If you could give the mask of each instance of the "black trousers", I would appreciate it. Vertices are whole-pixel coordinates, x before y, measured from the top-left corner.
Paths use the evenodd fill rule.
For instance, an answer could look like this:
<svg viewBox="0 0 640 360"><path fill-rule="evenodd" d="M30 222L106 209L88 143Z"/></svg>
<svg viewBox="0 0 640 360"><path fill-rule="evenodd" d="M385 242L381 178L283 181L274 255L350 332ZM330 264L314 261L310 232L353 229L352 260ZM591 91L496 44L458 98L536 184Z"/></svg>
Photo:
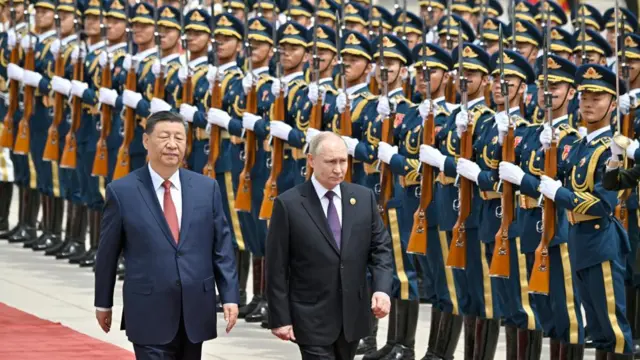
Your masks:
<svg viewBox="0 0 640 360"><path fill-rule="evenodd" d="M167 344L159 345L144 345L134 344L134 352L137 360L201 360L202 343L191 343L187 336L182 315L181 316L179 328L173 340Z"/></svg>
<svg viewBox="0 0 640 360"><path fill-rule="evenodd" d="M304 345L298 344L302 356L302 360L353 360L356 354L358 343L358 341L351 342L347 342L344 336L344 332L341 330L339 337L333 344L325 346Z"/></svg>

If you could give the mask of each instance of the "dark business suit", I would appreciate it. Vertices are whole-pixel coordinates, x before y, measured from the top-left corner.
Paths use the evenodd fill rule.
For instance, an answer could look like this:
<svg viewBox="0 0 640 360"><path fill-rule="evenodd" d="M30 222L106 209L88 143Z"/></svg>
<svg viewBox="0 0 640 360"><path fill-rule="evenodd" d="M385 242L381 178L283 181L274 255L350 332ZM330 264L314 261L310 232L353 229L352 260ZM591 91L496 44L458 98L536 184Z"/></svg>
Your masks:
<svg viewBox="0 0 640 360"><path fill-rule="evenodd" d="M112 308L118 255L123 251L128 264L123 289L124 306L123 320L128 338L134 345L138 359L168 358L173 359L200 359L199 350L202 342L216 337L216 285L223 303L239 303L239 294L236 269L230 232L222 207L222 200L217 182L199 174L183 169L179 170L182 200L182 216L178 243L174 240L155 192L148 167L144 166L121 179L113 182L106 188L106 199L96 263L95 282L95 307ZM165 351L179 348L177 357L156 357L159 352ZM193 344L198 348L193 351Z"/></svg>
<svg viewBox="0 0 640 360"><path fill-rule="evenodd" d="M300 346L303 359L353 359L358 340L371 333L371 309L367 278L367 267L372 275L372 292L383 292L390 295L392 284L392 264L391 241L377 210L376 200L372 191L362 186L348 183L341 183L342 217L341 245L338 249L316 191L310 180L287 191L276 198L266 243L267 295L269 302L269 324L272 329L292 324L297 342Z"/></svg>

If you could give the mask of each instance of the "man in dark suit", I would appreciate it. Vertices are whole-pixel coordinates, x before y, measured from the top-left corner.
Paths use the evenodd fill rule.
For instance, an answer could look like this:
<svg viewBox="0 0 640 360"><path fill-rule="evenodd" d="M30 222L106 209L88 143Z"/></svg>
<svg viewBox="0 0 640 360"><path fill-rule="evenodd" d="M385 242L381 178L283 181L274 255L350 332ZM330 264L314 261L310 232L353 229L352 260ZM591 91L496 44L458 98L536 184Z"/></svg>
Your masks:
<svg viewBox="0 0 640 360"><path fill-rule="evenodd" d="M124 306L122 325L134 347L136 359L200 359L202 342L216 337L216 285L221 298L228 332L234 327L238 313L239 289L230 230L223 212L221 194L216 181L202 175L180 168L184 157L187 137L183 117L163 110L148 118L142 141L148 152L149 164L110 184L106 189L106 198L95 271L95 304L98 323L106 333L110 330L118 256L123 250L127 265L123 290Z"/></svg>
<svg viewBox="0 0 640 360"><path fill-rule="evenodd" d="M276 198L266 243L266 267L267 297L269 301L269 324L273 334L284 340L295 341L299 346L303 359L353 359L359 340L371 333L371 311L379 318L386 316L390 308L389 294L392 287L392 258L390 238L378 213L376 200L372 191L362 186L343 182L347 166L347 148L341 137L330 132L323 132L313 137L309 147L308 163L314 170L310 180L287 191ZM367 268L371 272L372 299L368 298Z"/></svg>

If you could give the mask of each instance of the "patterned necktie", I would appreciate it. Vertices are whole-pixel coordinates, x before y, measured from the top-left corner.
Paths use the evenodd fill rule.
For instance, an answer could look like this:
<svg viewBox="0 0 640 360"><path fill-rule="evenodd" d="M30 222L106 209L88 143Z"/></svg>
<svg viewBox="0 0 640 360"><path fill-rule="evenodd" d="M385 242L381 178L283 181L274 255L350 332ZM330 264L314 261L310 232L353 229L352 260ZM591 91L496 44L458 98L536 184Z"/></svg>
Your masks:
<svg viewBox="0 0 640 360"><path fill-rule="evenodd" d="M328 191L325 196L329 201L327 212L327 218L329 226L332 232L337 246L340 250L341 242L341 226L336 207L333 202L333 199L336 194L332 191Z"/></svg>
<svg viewBox="0 0 640 360"><path fill-rule="evenodd" d="M169 180L165 180L162 185L165 189L164 194L164 198L163 202L164 206L164 213L165 217L174 239L177 244L179 237L179 228L177 212L174 203L172 199L170 190L171 186L171 182Z"/></svg>

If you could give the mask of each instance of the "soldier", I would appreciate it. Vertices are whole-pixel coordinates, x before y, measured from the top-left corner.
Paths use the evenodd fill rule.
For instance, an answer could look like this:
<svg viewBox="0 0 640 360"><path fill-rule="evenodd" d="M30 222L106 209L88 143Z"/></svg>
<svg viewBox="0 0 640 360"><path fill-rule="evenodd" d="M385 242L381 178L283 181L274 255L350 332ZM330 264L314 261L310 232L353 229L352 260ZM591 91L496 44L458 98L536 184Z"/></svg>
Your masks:
<svg viewBox="0 0 640 360"><path fill-rule="evenodd" d="M278 9L274 0L258 0L260 1L255 1L252 7L256 13L257 17L262 17L267 20L271 25L278 16Z"/></svg>
<svg viewBox="0 0 640 360"><path fill-rule="evenodd" d="M527 21L532 23L536 23L536 19L535 19L538 14L538 6L530 3L525 0L517 0L514 8L515 14L516 19L521 20Z"/></svg>
<svg viewBox="0 0 640 360"><path fill-rule="evenodd" d="M580 4L579 8L578 8L572 21L574 29L580 29L583 21L586 29L594 30L599 32L604 29L604 20L602 15L594 6L587 4Z"/></svg>
<svg viewBox="0 0 640 360"><path fill-rule="evenodd" d="M513 27L515 30L515 34L511 34L506 40L511 44L515 36L515 42L518 53L527 59L529 63L533 66L540 53L543 43L543 37L534 24L523 20L517 20ZM524 102L525 110L524 119L530 119L533 117L534 112L537 101L536 99L537 93L535 84L529 84L527 90L527 95Z"/></svg>
<svg viewBox="0 0 640 360"><path fill-rule="evenodd" d="M583 55L586 56L585 63L607 65L607 58L611 57L613 53L612 49L604 38L596 30L586 29L584 37L581 31L575 32L573 38L574 48L573 50L575 62L578 66L582 64L583 59ZM585 54L582 53L584 48Z"/></svg>
<svg viewBox="0 0 640 360"><path fill-rule="evenodd" d="M474 0L452 0L451 11L453 14L458 16L467 22L473 29L477 29L477 18L475 14L476 5Z"/></svg>
<svg viewBox="0 0 640 360"><path fill-rule="evenodd" d="M542 29L545 22L546 24L547 14L550 13L551 26L564 26L568 21L566 14L563 8L556 2L552 0L545 1L536 3L537 10L537 14L533 17L537 23L538 29Z"/></svg>
<svg viewBox="0 0 640 360"><path fill-rule="evenodd" d="M558 174L559 180L541 176L540 191L547 199L555 202L557 207L566 210L569 221L569 237L572 265L577 277L577 286L581 296L596 351L596 359L615 358L632 359L632 342L629 324L625 317L624 272L624 261L629 252L629 241L624 229L613 215L613 211L618 201L616 192L605 190L602 186L602 174L606 166L616 167L615 160L607 162L611 155L611 134L610 118L616 107L616 90L618 86L624 92L624 84L615 84L618 80L615 74L602 65L587 64L579 67L576 74L578 89L581 93L580 112L588 128L588 135L572 147L567 159L568 165Z"/></svg>
<svg viewBox="0 0 640 360"><path fill-rule="evenodd" d="M290 0L286 9L286 11L283 11L289 21L293 21L298 23L307 28L308 28L312 25L311 20L315 11L314 6L307 0ZM284 7L284 1L283 4Z"/></svg>
<svg viewBox="0 0 640 360"><path fill-rule="evenodd" d="M379 5L376 5L371 8L369 15L369 21L373 29L378 29L381 25L384 34L390 34L397 25L395 21L392 13L384 7ZM377 31L373 34L369 34L371 42L373 40L372 36L377 36Z"/></svg>
<svg viewBox="0 0 640 360"><path fill-rule="evenodd" d="M496 18L492 17L487 17L482 25L483 28L482 39L480 39L484 44L487 53L491 56L498 51L499 47L499 27L506 29L506 25L502 22Z"/></svg>
<svg viewBox="0 0 640 360"><path fill-rule="evenodd" d="M394 22L397 24L394 29L394 33L398 34L398 35L402 34L403 39L406 37L407 46L412 50L420 40L422 35L422 19L413 13L409 11L406 12L407 17L406 22L403 15L403 11L397 11L394 15ZM404 32L406 29L406 35Z"/></svg>
<svg viewBox="0 0 640 360"><path fill-rule="evenodd" d="M616 24L614 8L610 8L603 13L603 21L604 25L603 29L606 33L606 39L611 48L615 48L616 35L615 34L615 26ZM619 8L621 20L618 20L620 28L624 25L624 33L635 33L638 29L638 21L636 16L632 12L625 8ZM614 55L608 59L607 65L611 66L616 61L617 57Z"/></svg>
<svg viewBox="0 0 640 360"><path fill-rule="evenodd" d="M458 32L462 29L462 40L465 42L475 42L475 34L469 23L464 20L456 14L443 17L438 24L438 37L439 35L438 45L443 48L451 52L458 44Z"/></svg>
<svg viewBox="0 0 640 360"><path fill-rule="evenodd" d="M246 3L242 0L228 0L224 1L222 5L224 9L224 13L229 14L238 19L243 19L245 14L246 8ZM216 13L217 14L210 14L211 16L220 15Z"/></svg>
<svg viewBox="0 0 640 360"><path fill-rule="evenodd" d="M325 25L335 30L336 24L336 12L340 12L339 11L341 5L332 0L321 0L317 2L317 13L319 24Z"/></svg>
<svg viewBox="0 0 640 360"><path fill-rule="evenodd" d="M365 34L366 32L368 21L368 12L367 8L356 2L348 2L344 7L344 20L346 27L346 29L355 32Z"/></svg>
<svg viewBox="0 0 640 360"><path fill-rule="evenodd" d="M442 0L419 0L420 14L421 18L427 20L428 34L426 39L427 43L435 43L436 39L437 29L437 25L441 19L445 15L446 5L447 7L446 1Z"/></svg>
<svg viewBox="0 0 640 360"><path fill-rule="evenodd" d="M553 54L561 57L568 60L573 60L573 52L575 48L575 44L573 40L573 36L568 32L561 27L553 27L550 32L551 40L550 49Z"/></svg>

